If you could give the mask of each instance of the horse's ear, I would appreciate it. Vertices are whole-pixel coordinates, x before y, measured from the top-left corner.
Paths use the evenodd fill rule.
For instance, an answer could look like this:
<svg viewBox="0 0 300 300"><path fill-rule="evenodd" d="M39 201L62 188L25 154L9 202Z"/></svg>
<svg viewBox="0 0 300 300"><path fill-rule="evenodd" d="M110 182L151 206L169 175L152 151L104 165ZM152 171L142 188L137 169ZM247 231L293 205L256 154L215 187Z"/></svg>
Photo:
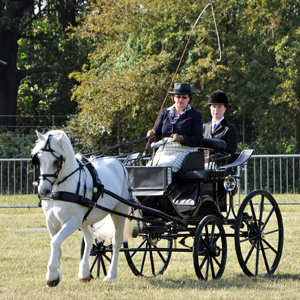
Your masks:
<svg viewBox="0 0 300 300"><path fill-rule="evenodd" d="M39 133L36 129L36 132L37 136L40 141L45 141L46 139L46 138L43 134Z"/></svg>
<svg viewBox="0 0 300 300"><path fill-rule="evenodd" d="M58 136L57 140L59 145L61 146L62 145L62 141L64 136L64 132L63 132L59 135L61 136Z"/></svg>

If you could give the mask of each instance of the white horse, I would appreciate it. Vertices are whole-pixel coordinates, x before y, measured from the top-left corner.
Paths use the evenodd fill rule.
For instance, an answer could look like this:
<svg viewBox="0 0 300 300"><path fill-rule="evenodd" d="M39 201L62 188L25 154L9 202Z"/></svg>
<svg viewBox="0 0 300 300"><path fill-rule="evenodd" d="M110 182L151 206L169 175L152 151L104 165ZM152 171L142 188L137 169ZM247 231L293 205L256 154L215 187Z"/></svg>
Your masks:
<svg viewBox="0 0 300 300"><path fill-rule="evenodd" d="M85 198L92 199L94 186L92 176L85 166L80 167L73 150L70 140L63 131L57 130L52 130L45 134L37 132L38 140L36 145L32 151L33 158L40 164L40 174L38 187L38 191L42 198L50 197L50 199L42 200L42 207L46 217L47 228L51 236L51 255L48 264L46 278L48 286L53 287L57 285L61 280L60 258L62 253L61 246L64 240L80 228L84 236L85 248L83 256L79 266L79 271L78 276L81 281L89 281L91 277L89 269L89 258L91 249L93 242L93 235L90 225L98 222L106 217L109 213L94 207L85 220L84 219L89 208L85 206L60 199L55 200L51 199L51 195L67 195L72 198L76 195ZM126 200L130 199L129 183L127 170L117 159L105 157L97 159L92 162L105 189L111 191ZM113 250L111 263L106 276L103 280L112 280L116 278L117 274L117 264L119 252L123 239L123 234L125 221L124 217L112 213L110 216L113 221L115 229L112 240ZM128 215L129 211L129 206L104 193L98 198L97 203L102 206L117 212Z"/></svg>

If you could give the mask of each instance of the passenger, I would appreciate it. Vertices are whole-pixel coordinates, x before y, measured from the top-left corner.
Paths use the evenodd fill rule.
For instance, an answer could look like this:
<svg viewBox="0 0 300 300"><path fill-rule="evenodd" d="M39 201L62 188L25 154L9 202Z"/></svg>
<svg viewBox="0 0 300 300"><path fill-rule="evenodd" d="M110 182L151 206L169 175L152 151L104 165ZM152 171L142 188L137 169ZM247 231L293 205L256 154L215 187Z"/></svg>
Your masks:
<svg viewBox="0 0 300 300"><path fill-rule="evenodd" d="M172 96L173 106L166 108L164 108L159 117L154 130L149 130L147 135L154 138L154 142L157 142L163 138L169 138L166 143L160 146L155 154L154 158L147 164L154 166L171 166L173 172L177 172L181 168L183 160L188 153L197 151L199 146L201 146L203 138L203 131L202 114L191 107L192 95L196 93L192 88L189 83L175 83L173 91L168 93Z"/></svg>
<svg viewBox="0 0 300 300"><path fill-rule="evenodd" d="M212 119L210 122L203 124L203 133L205 137L213 138L223 140L226 142L226 147L225 151L230 154L232 158L236 151L237 147L238 136L238 132L236 126L230 123L226 120L224 116L225 112L228 107L229 103L226 93L220 90L216 90L210 95L208 103L211 111ZM227 210L226 202L226 191L223 185L223 180L217 180L215 183L215 189L217 192L217 197L220 209L224 212ZM205 168L215 167L209 164L209 162L211 157L211 153L205 153Z"/></svg>
<svg viewBox="0 0 300 300"><path fill-rule="evenodd" d="M226 93L220 90L212 92L209 98L208 104L210 108L212 119L210 122L203 124L203 133L204 137L214 138L226 141L226 151L233 157L235 153L237 148L238 132L236 126L230 123L225 119L224 114L228 106L229 102ZM209 153L206 153L205 159L205 163L209 163Z"/></svg>

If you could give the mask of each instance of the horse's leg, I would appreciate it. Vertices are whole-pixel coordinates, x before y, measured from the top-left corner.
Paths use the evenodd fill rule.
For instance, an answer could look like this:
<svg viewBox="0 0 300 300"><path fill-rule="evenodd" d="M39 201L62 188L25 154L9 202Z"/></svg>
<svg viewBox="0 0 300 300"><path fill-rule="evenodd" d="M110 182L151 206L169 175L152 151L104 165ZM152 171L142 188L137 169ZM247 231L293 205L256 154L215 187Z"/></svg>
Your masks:
<svg viewBox="0 0 300 300"><path fill-rule="evenodd" d="M60 260L62 251L61 250L61 245L64 240L72 234L75 230L79 228L79 223L77 218L76 217L72 217L64 223L60 231L52 237L51 242L51 253L47 268L48 268L48 270L46 276L47 284L50 288L51 287L57 286L61 279Z"/></svg>
<svg viewBox="0 0 300 300"><path fill-rule="evenodd" d="M53 252L51 249L51 254L50 259L48 263L48 268L46 276L47 284L49 286L53 287L57 285L60 282L61 278L60 261L61 253L61 249L59 249L56 254L57 259L56 260L58 263L57 268L57 272L54 272L57 274L51 274L49 269L49 265L51 258L52 254L53 256ZM61 228L62 227L57 228L51 221L47 220L47 227L51 237L51 242L54 237L59 231ZM55 279L49 279L51 278L57 278Z"/></svg>
<svg viewBox="0 0 300 300"><path fill-rule="evenodd" d="M83 233L85 245L83 256L79 266L79 271L78 276L81 282L86 282L91 280L91 275L89 269L89 261L90 253L93 243L93 234L91 233L91 229L89 225L84 225L84 223L81 227L81 229Z"/></svg>
<svg viewBox="0 0 300 300"><path fill-rule="evenodd" d="M125 223L125 219L126 218L115 215L112 214L111 216L114 223L115 228L115 232L112 241L113 252L112 253L111 263L108 270L107 275L103 280L105 281L109 280L113 280L116 279L117 275L117 267L119 252L122 245L123 239L123 234Z"/></svg>

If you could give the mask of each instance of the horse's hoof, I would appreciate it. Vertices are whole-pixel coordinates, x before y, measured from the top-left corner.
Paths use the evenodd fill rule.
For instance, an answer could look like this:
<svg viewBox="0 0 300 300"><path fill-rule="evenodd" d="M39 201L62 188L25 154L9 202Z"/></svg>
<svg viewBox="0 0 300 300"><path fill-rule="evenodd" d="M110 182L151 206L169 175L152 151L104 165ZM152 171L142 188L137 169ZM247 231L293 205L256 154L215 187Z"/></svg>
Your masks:
<svg viewBox="0 0 300 300"><path fill-rule="evenodd" d="M80 282L84 283L89 282L93 279L93 277L91 274L89 277L80 279Z"/></svg>
<svg viewBox="0 0 300 300"><path fill-rule="evenodd" d="M51 281L47 281L47 286L50 287L55 287L59 284L60 280L59 278L56 279Z"/></svg>

